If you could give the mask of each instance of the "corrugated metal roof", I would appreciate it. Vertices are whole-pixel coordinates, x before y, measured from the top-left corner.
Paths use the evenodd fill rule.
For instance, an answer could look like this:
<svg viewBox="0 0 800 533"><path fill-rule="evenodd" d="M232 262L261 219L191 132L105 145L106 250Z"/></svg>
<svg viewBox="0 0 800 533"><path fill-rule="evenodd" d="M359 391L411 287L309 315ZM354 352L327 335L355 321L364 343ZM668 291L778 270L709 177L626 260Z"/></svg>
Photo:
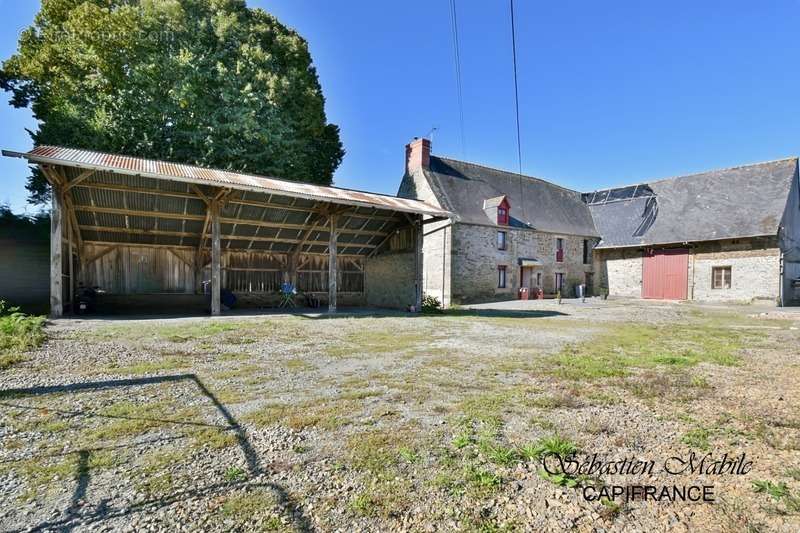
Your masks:
<svg viewBox="0 0 800 533"><path fill-rule="evenodd" d="M189 165L55 146L43 145L25 153L2 151L5 156L21 157L35 163L57 165L98 170L150 178L224 187L348 205L363 206L440 217L453 217L452 213L420 201L367 192L308 184Z"/></svg>

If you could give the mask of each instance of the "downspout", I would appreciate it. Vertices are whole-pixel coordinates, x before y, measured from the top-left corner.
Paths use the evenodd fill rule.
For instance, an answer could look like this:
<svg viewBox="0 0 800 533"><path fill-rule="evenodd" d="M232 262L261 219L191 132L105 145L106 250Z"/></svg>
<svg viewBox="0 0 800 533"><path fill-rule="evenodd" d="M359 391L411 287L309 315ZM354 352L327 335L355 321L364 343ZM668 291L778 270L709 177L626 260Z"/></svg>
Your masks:
<svg viewBox="0 0 800 533"><path fill-rule="evenodd" d="M780 250L779 263L779 294L778 307L785 307L784 296L784 283L785 271L784 252Z"/></svg>

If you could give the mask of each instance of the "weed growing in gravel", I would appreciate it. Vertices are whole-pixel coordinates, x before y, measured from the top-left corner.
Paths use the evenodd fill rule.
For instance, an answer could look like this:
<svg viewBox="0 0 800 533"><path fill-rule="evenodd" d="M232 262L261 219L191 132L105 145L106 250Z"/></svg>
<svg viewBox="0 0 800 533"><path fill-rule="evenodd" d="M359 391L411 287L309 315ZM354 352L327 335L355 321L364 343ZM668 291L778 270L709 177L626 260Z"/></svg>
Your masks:
<svg viewBox="0 0 800 533"><path fill-rule="evenodd" d="M681 441L682 442L691 448L696 448L702 450L707 450L710 446L709 442L710 432L709 428L698 427L687 432L682 436Z"/></svg>
<svg viewBox="0 0 800 533"><path fill-rule="evenodd" d="M547 437L543 437L534 443L520 446L519 451L521 457L529 461L538 461L549 455L557 455L563 458L575 453L579 450L577 446L573 441L556 434Z"/></svg>
<svg viewBox="0 0 800 533"><path fill-rule="evenodd" d="M41 345L45 337L44 330L45 318L40 316L31 316L20 312L19 308L7 306L6 301L0 300L0 370L4 370L24 360L23 352L33 349Z"/></svg>
<svg viewBox="0 0 800 533"><path fill-rule="evenodd" d="M763 493L769 495L775 501L781 502L785 505L786 509L789 513L796 513L800 512L800 496L793 495L785 482L774 483L771 481L757 480L752 482L753 491L756 493Z"/></svg>
<svg viewBox="0 0 800 533"><path fill-rule="evenodd" d="M226 470L224 477L226 481L231 482L236 482L243 481L247 478L246 472L242 469L238 467L231 467Z"/></svg>

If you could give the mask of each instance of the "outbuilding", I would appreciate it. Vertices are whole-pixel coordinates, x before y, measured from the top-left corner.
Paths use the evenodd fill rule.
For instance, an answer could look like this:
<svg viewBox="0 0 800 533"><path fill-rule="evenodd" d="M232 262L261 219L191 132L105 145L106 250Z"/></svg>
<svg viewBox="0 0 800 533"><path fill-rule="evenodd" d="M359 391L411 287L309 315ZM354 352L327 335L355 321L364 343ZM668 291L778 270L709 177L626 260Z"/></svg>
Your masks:
<svg viewBox="0 0 800 533"><path fill-rule="evenodd" d="M422 294L422 229L426 223L449 219L450 212L420 201L334 187L327 187L201 167L56 146L39 146L26 153L3 151L6 156L21 157L38 166L52 187L50 270L50 315L58 317L73 306L78 286L100 286L114 307L197 311L206 305L215 316L223 310L220 294L224 288L237 296L240 305L278 305L282 288L289 286L298 290L299 305L318 301L334 312L340 304L420 309Z"/></svg>

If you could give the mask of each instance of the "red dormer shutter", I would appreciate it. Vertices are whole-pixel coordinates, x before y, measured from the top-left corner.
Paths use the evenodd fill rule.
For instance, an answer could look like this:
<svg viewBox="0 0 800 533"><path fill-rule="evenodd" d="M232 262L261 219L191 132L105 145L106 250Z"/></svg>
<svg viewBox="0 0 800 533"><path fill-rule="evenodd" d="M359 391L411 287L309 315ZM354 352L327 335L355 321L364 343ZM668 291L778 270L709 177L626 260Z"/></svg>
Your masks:
<svg viewBox="0 0 800 533"><path fill-rule="evenodd" d="M508 225L510 216L509 215L510 206L507 199L505 197L500 204L497 209L497 225Z"/></svg>

